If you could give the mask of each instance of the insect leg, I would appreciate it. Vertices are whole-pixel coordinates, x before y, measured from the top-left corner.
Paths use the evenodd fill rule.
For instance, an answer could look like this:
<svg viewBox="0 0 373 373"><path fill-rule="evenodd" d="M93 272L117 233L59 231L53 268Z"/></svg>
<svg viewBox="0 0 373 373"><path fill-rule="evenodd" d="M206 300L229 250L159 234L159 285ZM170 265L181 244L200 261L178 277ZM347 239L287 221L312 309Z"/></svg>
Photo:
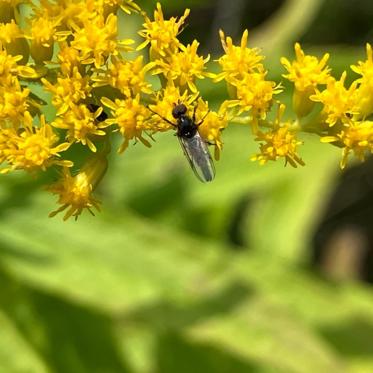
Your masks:
<svg viewBox="0 0 373 373"><path fill-rule="evenodd" d="M148 110L152 112L154 114L158 115L158 116L169 124L176 128L178 127L178 126L170 121L166 118L162 116L156 112L149 108L151 107L147 106Z"/></svg>
<svg viewBox="0 0 373 373"><path fill-rule="evenodd" d="M203 122L207 116L210 112L210 108L207 112L200 121L201 122L196 123L197 126L200 126Z"/></svg>

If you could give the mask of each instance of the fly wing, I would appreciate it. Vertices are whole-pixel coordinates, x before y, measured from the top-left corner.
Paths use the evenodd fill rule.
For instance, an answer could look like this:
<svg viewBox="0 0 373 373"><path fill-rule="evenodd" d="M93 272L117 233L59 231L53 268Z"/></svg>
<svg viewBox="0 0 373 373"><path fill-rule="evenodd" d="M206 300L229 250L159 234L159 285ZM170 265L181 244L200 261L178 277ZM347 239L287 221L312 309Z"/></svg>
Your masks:
<svg viewBox="0 0 373 373"><path fill-rule="evenodd" d="M192 138L186 138L178 136L179 141L184 153L190 164L190 165L198 179L203 182L209 182L213 180L215 176L215 169L214 164L206 143L197 132Z"/></svg>

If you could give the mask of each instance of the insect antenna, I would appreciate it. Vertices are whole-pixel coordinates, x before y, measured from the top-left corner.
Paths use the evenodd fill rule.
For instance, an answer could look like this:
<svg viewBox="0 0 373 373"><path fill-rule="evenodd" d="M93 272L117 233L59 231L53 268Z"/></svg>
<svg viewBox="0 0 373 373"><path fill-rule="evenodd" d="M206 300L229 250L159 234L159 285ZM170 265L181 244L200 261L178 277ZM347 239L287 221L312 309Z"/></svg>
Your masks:
<svg viewBox="0 0 373 373"><path fill-rule="evenodd" d="M154 111L148 106L147 105L148 110L152 112L152 113L157 115L162 119L174 127L176 127L177 129L178 126L170 121L166 118L162 116L158 113Z"/></svg>

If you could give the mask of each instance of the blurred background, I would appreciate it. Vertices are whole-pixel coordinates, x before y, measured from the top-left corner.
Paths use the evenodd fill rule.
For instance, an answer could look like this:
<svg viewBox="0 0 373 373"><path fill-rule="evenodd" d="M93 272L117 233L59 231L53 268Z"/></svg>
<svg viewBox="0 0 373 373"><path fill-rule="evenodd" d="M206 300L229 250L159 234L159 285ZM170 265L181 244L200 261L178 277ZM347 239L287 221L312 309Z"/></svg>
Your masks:
<svg viewBox="0 0 373 373"><path fill-rule="evenodd" d="M46 174L39 178L14 174L1 177L0 204L0 372L9 373L93 373L157 373L336 372L373 372L373 210L372 206L373 161L351 165L344 173L338 168L341 150L324 144L311 135L302 137L306 144L299 149L307 167L295 169L283 166L281 161L261 167L248 159L258 149L247 128L231 125L224 133L224 149L221 160L216 163L217 175L212 184L201 184L192 173L172 133L159 134L150 150L139 144L132 146L122 156L112 152L108 173L98 191L104 210L95 217L83 213L78 222L46 217L55 207L55 198L44 191L42 185L52 182L56 175ZM217 34L219 27L238 41L244 29L249 28L249 44L263 49L270 77L287 86L281 100L290 103L290 88L280 75L284 73L278 56L293 57L293 43L300 40L307 53L319 55L331 52L330 64L336 77L358 60L365 59L365 43L373 40L373 2L366 0L249 0L192 0L180 2L161 1L166 17L181 15L186 6L192 9L182 40L186 42L199 39L203 53L222 54ZM212 106L217 106L225 94L224 87L206 81L199 87ZM124 34L135 34L141 24L141 17L122 17ZM154 1L138 2L150 15L155 6Z"/></svg>

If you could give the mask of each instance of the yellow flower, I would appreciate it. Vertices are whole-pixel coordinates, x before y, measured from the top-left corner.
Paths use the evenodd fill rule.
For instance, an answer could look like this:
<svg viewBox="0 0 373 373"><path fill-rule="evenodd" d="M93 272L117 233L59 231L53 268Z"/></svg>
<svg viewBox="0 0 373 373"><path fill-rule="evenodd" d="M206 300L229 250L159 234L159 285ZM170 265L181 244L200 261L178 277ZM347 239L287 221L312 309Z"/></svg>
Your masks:
<svg viewBox="0 0 373 373"><path fill-rule="evenodd" d="M105 20L103 15L97 14L94 18L83 19L83 27L75 27L71 44L71 46L82 52L81 62L84 64L94 64L97 69L105 63L107 58L111 55L118 55L120 49L129 50L127 46L133 43L133 41L128 39L121 41L117 41L117 18L114 14L110 14Z"/></svg>
<svg viewBox="0 0 373 373"><path fill-rule="evenodd" d="M373 54L371 45L368 42L366 45L366 49L367 57L366 61L360 61L359 60L358 65L351 65L351 69L355 72L363 77L367 74L369 75L372 73L373 67Z"/></svg>
<svg viewBox="0 0 373 373"><path fill-rule="evenodd" d="M0 24L0 44L2 43L5 48L9 54L15 56L20 55L23 57L20 61L21 64L26 64L28 60L29 56L29 46L26 40L23 32L13 19L12 21L8 23Z"/></svg>
<svg viewBox="0 0 373 373"><path fill-rule="evenodd" d="M62 205L62 206L48 215L52 217L62 211L68 209L63 218L65 220L72 216L74 216L76 220L85 208L93 215L94 215L92 208L99 210L99 201L91 195L105 174L107 169L107 160L106 156L107 152L104 152L93 155L85 164L77 175L72 176L69 169L64 167L61 179L56 183L47 188L51 193L59 195L58 203Z"/></svg>
<svg viewBox="0 0 373 373"><path fill-rule="evenodd" d="M302 142L296 139L296 135L291 128L291 123L288 122L282 123L281 119L285 110L285 105L280 105L278 110L277 117L273 125L273 129L267 132L259 131L255 140L260 142L260 149L261 153L251 157L252 160L258 160L260 164L264 164L271 160L274 161L280 158L285 158L285 166L288 162L292 166L296 168L298 164L303 166L304 164L303 160L297 155L297 148Z"/></svg>
<svg viewBox="0 0 373 373"><path fill-rule="evenodd" d="M112 56L110 65L107 71L103 70L99 71L98 75L92 78L95 87L109 85L117 89L127 97L135 96L140 93L152 94L151 86L145 79L146 73L152 68L153 64L146 64L144 67L143 60L143 56L139 56L133 61L123 59L118 57Z"/></svg>
<svg viewBox="0 0 373 373"><path fill-rule="evenodd" d="M147 124L150 112L148 110L140 101L140 97L138 94L135 98L117 99L113 102L107 98L102 98L102 102L105 106L110 107L113 118L107 119L105 123L112 124L116 124L120 132L124 138L124 141L118 151L120 153L124 151L129 145L129 141L133 139L140 140L145 146L150 147L150 143L145 139L143 137L143 132L150 127Z"/></svg>
<svg viewBox="0 0 373 373"><path fill-rule="evenodd" d="M288 74L284 74L283 77L294 83L295 88L293 96L293 108L298 117L300 118L304 117L310 113L314 107L315 103L311 101L310 96L315 93L317 86L323 84L327 84L330 74L330 70L326 65L329 58L329 54L324 55L320 61L316 56L307 55L306 56L299 43L295 43L295 48L296 60L291 63L284 57L281 58L281 62L288 71Z"/></svg>
<svg viewBox="0 0 373 373"><path fill-rule="evenodd" d="M221 132L227 127L228 123L228 118L225 103L222 104L217 112L210 110L207 102L200 98L198 100L196 114L196 122L198 123L202 122L198 128L198 132L207 143L214 145L215 149L215 159L219 159L223 144L221 138Z"/></svg>
<svg viewBox="0 0 373 373"><path fill-rule="evenodd" d="M40 127L35 127L31 125L31 117L25 118L24 130L0 130L2 137L0 152L2 160L7 162L9 166L1 170L2 174L17 169L22 169L31 172L39 170L44 170L53 165L71 166L72 162L65 160L59 160L60 152L65 151L69 146L68 142L57 145L59 138L53 131L51 126L45 122L44 116L40 116Z"/></svg>
<svg viewBox="0 0 373 373"><path fill-rule="evenodd" d="M102 6L104 10L104 14L115 13L118 7L119 6L125 13L130 14L133 12L140 12L141 8L132 0L102 0L96 1L98 0L95 1L96 5L98 3Z"/></svg>
<svg viewBox="0 0 373 373"><path fill-rule="evenodd" d="M145 15L144 29L138 33L146 40L138 46L138 50L142 49L150 43L150 53L151 59L157 59L162 56L170 55L177 52L180 45L179 41L177 37L186 18L187 18L191 10L186 9L183 16L178 19L172 16L169 20L165 20L162 11L161 5L158 1L157 8L154 12L154 21L152 21Z"/></svg>
<svg viewBox="0 0 373 373"><path fill-rule="evenodd" d="M295 43L295 48L296 60L291 63L284 57L281 58L282 65L288 70L288 74L284 74L283 77L293 82L297 91L305 91L310 89L314 90L319 84L327 84L330 74L330 70L326 65L330 55L327 52L320 61L316 56L307 55L306 56L299 43Z"/></svg>
<svg viewBox="0 0 373 373"><path fill-rule="evenodd" d="M355 122L356 121L346 124L341 132L335 136L326 136L320 139L323 143L336 143L343 147L342 158L340 164L341 168L344 169L347 163L348 157L352 151L355 155L360 161L364 161L367 154L369 153L373 153L373 121L367 121Z"/></svg>
<svg viewBox="0 0 373 373"><path fill-rule="evenodd" d="M89 77L87 76L82 76L79 72L77 67L75 67L71 76L63 77L58 77L56 84L52 84L46 79L41 79L45 89L53 94L52 101L53 105L58 109L57 115L63 114L71 107L90 96L91 88L88 83Z"/></svg>
<svg viewBox="0 0 373 373"><path fill-rule="evenodd" d="M260 73L264 72L264 68L262 64L264 57L259 54L259 50L256 48L247 48L248 31L246 29L242 36L240 46L234 46L231 37L225 37L224 33L221 29L219 32L222 44L225 54L217 60L222 69L222 73L216 75L215 80L218 81L225 79L229 83L233 84L244 77L248 73Z"/></svg>
<svg viewBox="0 0 373 373"><path fill-rule="evenodd" d="M18 77L35 77L35 71L31 67L25 66L19 66L18 64L23 58L21 55L13 56L9 54L3 47L0 42L0 87L10 87L14 85Z"/></svg>
<svg viewBox="0 0 373 373"><path fill-rule="evenodd" d="M46 15L47 14L43 14L38 17L33 18L31 22L31 45L30 49L31 55L35 62L40 64L46 61L50 61L53 55L54 47L54 41L57 40L56 30L59 25L61 21L61 17L55 18L51 18Z"/></svg>
<svg viewBox="0 0 373 373"><path fill-rule="evenodd" d="M175 81L175 84L181 87L188 87L193 93L197 92L197 88L194 83L196 78L201 79L208 75L205 71L205 65L210 57L204 58L198 55L197 51L199 44L197 40L194 40L193 43L186 46L180 45L181 51L174 53L167 57L156 61L156 67L152 74L158 74L162 73L166 78L166 79Z"/></svg>
<svg viewBox="0 0 373 373"><path fill-rule="evenodd" d="M243 112L251 110L253 117L258 117L261 119L265 119L267 111L269 111L273 101L273 96L281 92L281 88L274 82L265 80L265 73L252 73L250 74L245 74L241 80L234 80L233 83L236 87L237 100L233 100L239 107L239 114Z"/></svg>
<svg viewBox="0 0 373 373"><path fill-rule="evenodd" d="M359 61L357 65L352 65L351 69L362 77L356 80L359 84L359 86L356 92L356 101L358 108L358 112L363 119L373 113L373 56L371 44L367 44L366 47L367 58L365 62Z"/></svg>
<svg viewBox="0 0 373 373"><path fill-rule="evenodd" d="M29 107L28 98L30 90L26 88L22 89L17 80L13 87L4 88L0 86L0 126L5 125L8 121L12 123L17 128L19 123L24 119L25 112L26 113Z"/></svg>
<svg viewBox="0 0 373 373"><path fill-rule="evenodd" d="M85 145L87 145L92 152L96 152L96 147L92 141L95 136L103 136L107 133L102 129L110 125L103 121L98 121L97 119L101 114L103 110L100 106L93 114L83 103L79 105L73 105L63 116L56 119L51 125L57 128L67 129L67 133L66 138L69 143L79 142Z"/></svg>
<svg viewBox="0 0 373 373"><path fill-rule="evenodd" d="M152 114L151 119L151 124L152 132L163 131L174 129L171 125L161 118L162 117L175 124L175 120L172 115L172 111L175 105L179 102L185 104L187 108L192 107L192 103L198 98L198 94L190 94L187 90L181 93L179 87L176 87L172 81L169 81L165 88L157 92L153 100L156 103L149 105L149 107L153 113L149 112L149 114Z"/></svg>
<svg viewBox="0 0 373 373"><path fill-rule="evenodd" d="M326 89L321 92L317 90L315 94L310 96L310 99L316 102L321 102L323 105L323 113L326 117L326 123L330 126L336 125L337 121L348 122L351 116L356 113L358 109L356 105L356 89L357 85L355 80L347 90L344 86L346 75L345 71L338 82L333 76L329 78Z"/></svg>
<svg viewBox="0 0 373 373"><path fill-rule="evenodd" d="M81 66L81 52L72 47L64 43L62 44L57 56L58 62L61 72L63 76L70 76L74 74L74 69L79 71L79 69Z"/></svg>

